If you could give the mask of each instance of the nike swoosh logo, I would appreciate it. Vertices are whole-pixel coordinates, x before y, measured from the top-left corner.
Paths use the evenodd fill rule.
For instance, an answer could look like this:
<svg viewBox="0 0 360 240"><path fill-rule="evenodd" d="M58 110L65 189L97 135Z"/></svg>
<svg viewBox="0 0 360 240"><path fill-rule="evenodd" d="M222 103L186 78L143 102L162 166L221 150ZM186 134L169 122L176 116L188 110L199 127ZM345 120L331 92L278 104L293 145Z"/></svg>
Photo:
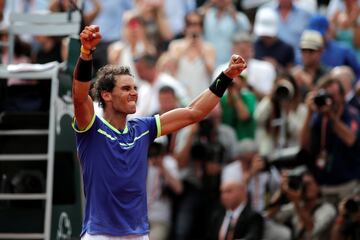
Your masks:
<svg viewBox="0 0 360 240"><path fill-rule="evenodd" d="M215 87L218 88L218 84L219 84L221 80L219 79L217 79L216 82Z"/></svg>

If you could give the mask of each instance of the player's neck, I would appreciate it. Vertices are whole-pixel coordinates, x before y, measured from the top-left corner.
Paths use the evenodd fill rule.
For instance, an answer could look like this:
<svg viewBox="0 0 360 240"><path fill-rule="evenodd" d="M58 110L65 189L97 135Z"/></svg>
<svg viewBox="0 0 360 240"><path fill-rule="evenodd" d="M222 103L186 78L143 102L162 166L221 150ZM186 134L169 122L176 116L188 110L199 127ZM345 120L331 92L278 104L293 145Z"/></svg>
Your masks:
<svg viewBox="0 0 360 240"><path fill-rule="evenodd" d="M126 114L116 114L112 112L111 113L107 112L104 112L103 118L114 127L119 130L123 130L126 126Z"/></svg>

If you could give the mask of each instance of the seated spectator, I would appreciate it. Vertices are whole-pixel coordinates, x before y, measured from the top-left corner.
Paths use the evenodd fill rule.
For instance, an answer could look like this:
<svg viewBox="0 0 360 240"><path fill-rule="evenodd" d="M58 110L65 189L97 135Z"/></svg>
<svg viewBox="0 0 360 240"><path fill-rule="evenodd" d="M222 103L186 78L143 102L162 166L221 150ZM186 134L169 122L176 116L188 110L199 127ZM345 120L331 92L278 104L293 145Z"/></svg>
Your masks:
<svg viewBox="0 0 360 240"><path fill-rule="evenodd" d="M302 34L300 42L302 66L296 66L292 71L294 77L300 89L302 99L304 99L307 93L315 88L316 84L321 77L325 75L328 71L327 67L323 66L321 62L321 58L323 50L323 40L321 34L316 31L310 30L305 30Z"/></svg>
<svg viewBox="0 0 360 240"><path fill-rule="evenodd" d="M184 32L185 34L184 38L173 40L170 45L169 48L170 53L175 57L178 63L176 77L186 88L190 97L194 98L208 87L211 81L215 63L215 49L211 44L203 39L203 20L201 15L196 12L191 12L186 15L185 21L186 25Z"/></svg>
<svg viewBox="0 0 360 240"><path fill-rule="evenodd" d="M3 93L1 97L0 107L0 111L39 111L41 108L42 102L40 94L39 84L37 80L27 80L15 78L10 78L6 80L1 80L4 81L3 90L2 88ZM12 62L13 64L30 63L31 61L31 46L27 43L20 39L19 36L15 36L14 41L14 54ZM1 61L3 64L7 64L9 55L8 47L1 47ZM8 31L9 30L5 29L0 32L0 41L4 42L8 42Z"/></svg>
<svg viewBox="0 0 360 240"><path fill-rule="evenodd" d="M346 103L345 98L345 92L342 84L337 78L326 77L317 85L317 91L310 92L306 99L306 103L308 110L301 132L300 137L301 146L309 152L310 156L307 162L317 181L321 185L323 194L330 199L335 202L349 195L353 189L359 186L360 170L359 147L360 125L359 113Z"/></svg>
<svg viewBox="0 0 360 240"><path fill-rule="evenodd" d="M281 75L275 82L273 90L271 94L263 98L256 107L254 116L257 122L257 128L256 139L259 144L259 153L263 156L289 148L299 147L298 137L306 114L306 107L300 100L300 93L294 79L290 76L286 75Z"/></svg>
<svg viewBox="0 0 360 240"><path fill-rule="evenodd" d="M255 18L254 29L254 33L258 38L254 44L255 48L255 58L268 61L273 64L278 71L282 72L286 69L288 69L294 64L295 60L294 50L293 47L277 37L279 30L279 19L275 11L269 8L263 8L258 10Z"/></svg>
<svg viewBox="0 0 360 240"><path fill-rule="evenodd" d="M221 177L221 200L223 208L213 214L211 223L209 226L206 239L210 240L225 239L223 240L245 239L249 240L262 239L264 228L264 221L260 214L253 211L247 197L247 188L239 174L237 163L237 161L228 165L223 169Z"/></svg>
<svg viewBox="0 0 360 240"><path fill-rule="evenodd" d="M329 239L331 225L336 215L336 210L333 205L323 200L321 197L320 187L314 177L310 172L296 173L296 175L288 172L284 172L281 179L281 186L279 192L274 195L272 201L271 205L267 211L267 216L283 224L287 224L292 230L293 239L302 240L308 239L317 240L325 240ZM289 203L286 204L287 200Z"/></svg>
<svg viewBox="0 0 360 240"><path fill-rule="evenodd" d="M319 15L315 15L310 19L308 29L319 31L322 35L324 40L324 50L322 56L322 60L321 58L323 64L329 67L334 67L339 66L346 65L352 68L356 76L356 80L360 79L360 65L356 58L355 54L353 53L352 49L338 43L338 42L334 41L331 35L331 30L329 22L324 16Z"/></svg>

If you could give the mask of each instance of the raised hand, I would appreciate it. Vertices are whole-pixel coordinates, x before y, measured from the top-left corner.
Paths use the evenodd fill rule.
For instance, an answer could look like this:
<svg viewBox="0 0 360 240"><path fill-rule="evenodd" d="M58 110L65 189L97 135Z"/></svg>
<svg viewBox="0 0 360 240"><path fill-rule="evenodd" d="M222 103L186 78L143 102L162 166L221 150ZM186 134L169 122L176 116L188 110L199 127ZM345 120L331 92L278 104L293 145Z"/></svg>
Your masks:
<svg viewBox="0 0 360 240"><path fill-rule="evenodd" d="M241 56L234 54L233 54L230 60L229 66L228 67L224 72L224 74L228 76L230 78L234 78L240 75L240 74L247 66L246 62Z"/></svg>
<svg viewBox="0 0 360 240"><path fill-rule="evenodd" d="M95 25L89 25L91 26L86 26L82 32L80 34L80 40L83 47L84 48L88 50L93 50L101 40L102 38L99 27Z"/></svg>

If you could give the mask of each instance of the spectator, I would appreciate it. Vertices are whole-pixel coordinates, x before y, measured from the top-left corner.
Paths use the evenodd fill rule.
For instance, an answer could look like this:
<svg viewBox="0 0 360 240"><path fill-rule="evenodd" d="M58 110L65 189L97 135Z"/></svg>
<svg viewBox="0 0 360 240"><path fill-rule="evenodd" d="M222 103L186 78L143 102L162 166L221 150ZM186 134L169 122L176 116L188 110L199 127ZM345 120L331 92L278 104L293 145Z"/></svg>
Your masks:
<svg viewBox="0 0 360 240"><path fill-rule="evenodd" d="M338 201L348 195L359 184L358 180L360 175L359 146L360 123L359 114L345 102L345 92L343 86L339 80L331 77L327 77L318 83L318 92L314 91L309 93L306 100L308 111L301 132L300 139L302 148L308 150L311 156L308 163L318 182L322 187L322 191L326 197L330 198L334 201ZM319 94L323 95L319 100Z"/></svg>
<svg viewBox="0 0 360 240"><path fill-rule="evenodd" d="M154 55L146 54L137 59L135 66L137 71L140 78L146 82L146 84L142 84L139 90L138 114L141 116L146 116L154 113L159 111L159 104L158 95L159 89L163 86L170 86L176 91L176 95L179 100L179 104L184 107L189 101L189 97L184 87L178 81L168 74L163 72L159 72L158 68L156 66L158 58Z"/></svg>
<svg viewBox="0 0 360 240"><path fill-rule="evenodd" d="M270 63L266 61L260 60L254 58L254 51L253 40L250 35L246 32L239 32L233 35L232 43L233 41L232 50L232 54L241 54L248 63L248 67L246 71L246 75L244 72L243 76L246 77L247 83L250 89L254 92L258 99L260 99L271 91L274 81L276 77L276 72L274 66ZM218 74L227 67L229 63L227 62L217 67L213 74L213 77Z"/></svg>
<svg viewBox="0 0 360 240"><path fill-rule="evenodd" d="M177 195L181 193L183 189L176 160L170 155L166 153L167 144L166 137L162 137L155 140L156 141L149 146L149 163L147 179L148 208L148 212L150 227L150 239L163 240L167 240L170 230L172 203L171 195Z"/></svg>
<svg viewBox="0 0 360 240"><path fill-rule="evenodd" d="M343 0L344 9L339 8L332 16L329 16L333 27L334 27L333 32L333 36L336 40L341 42L345 44L354 50L356 54L358 62L360 61L360 20L359 16L360 12L360 3L356 0Z"/></svg>
<svg viewBox="0 0 360 240"><path fill-rule="evenodd" d="M5 6L6 0L0 0L0 22L2 22L3 21L4 13Z"/></svg>
<svg viewBox="0 0 360 240"><path fill-rule="evenodd" d="M221 177L221 201L224 208L216 212L215 213L212 219L212 223L209 227L207 240L223 239L238 239L255 240L262 239L264 228L263 218L257 212L253 211L247 197L247 188L240 176L237 161L228 165L223 169Z"/></svg>
<svg viewBox="0 0 360 240"><path fill-rule="evenodd" d="M10 78L6 80L0 80L4 82L4 89L1 91L4 91L1 97L0 108L0 112L4 110L7 111L39 111L41 107L41 100L38 81L34 80L26 80L15 78ZM14 55L13 64L30 63L31 61L31 46L27 43L21 40L19 36L15 36L14 43ZM8 47L1 47L1 61L4 65L8 63ZM0 32L0 42L8 42L8 31L5 29Z"/></svg>
<svg viewBox="0 0 360 240"><path fill-rule="evenodd" d="M322 35L324 39L324 45L325 45L321 60L323 64L329 67L334 67L339 66L346 65L352 68L356 76L357 81L360 77L360 65L357 60L355 55L351 49L334 41L331 36L331 31L330 27L329 22L324 16L316 15L310 19L308 28L314 30L319 31Z"/></svg>
<svg viewBox="0 0 360 240"><path fill-rule="evenodd" d="M213 44L216 52L216 56L215 67L227 61L229 56L231 55L232 37L234 33L242 31L250 31L250 24L245 14L241 12L237 12L231 0L214 0L210 2L210 7L205 11L204 20L204 32L205 40Z"/></svg>
<svg viewBox="0 0 360 240"><path fill-rule="evenodd" d="M279 26L278 37L282 40L288 44L292 46L295 52L295 62L300 64L300 49L299 45L300 39L302 33L306 28L311 17L310 13L303 9L298 7L295 3L295 0L278 0L269 6L275 11L278 16L279 20Z"/></svg>
<svg viewBox="0 0 360 240"><path fill-rule="evenodd" d="M123 31L123 16L126 11L134 8L133 1L128 1L108 0L106 1L99 1L101 10L91 24L98 25L102 30L102 40L98 46L97 44L97 51L95 51L93 56L94 62L94 71L95 73L98 69L106 64L108 59L107 52L108 47L112 42L117 41L122 38L121 34ZM84 15L87 15L93 11L98 7L96 3L92 1L86 0L84 8Z"/></svg>
<svg viewBox="0 0 360 240"><path fill-rule="evenodd" d="M237 5L241 5L241 7L244 11L246 15L247 15L252 25L253 25L256 13L261 5L265 4L266 3L271 1L269 0L240 0L236 1L240 4Z"/></svg>
<svg viewBox="0 0 360 240"><path fill-rule="evenodd" d="M355 189L355 193L355 194L348 197L342 200L338 205L338 214L335 222L332 228L331 236L331 240L348 240L346 239L355 240L360 239L360 196L359 192L356 193L360 189Z"/></svg>
<svg viewBox="0 0 360 240"><path fill-rule="evenodd" d="M178 160L184 186L184 194L178 199L177 214L175 224L175 239L193 239L199 237L203 237L203 233L207 230L207 225L211 211L208 209L213 209L219 205L219 196L220 174L223 165L231 161L233 150L236 143L236 136L234 130L225 125L221 124L221 110L219 105L209 114L208 118L196 125L179 130L176 140L175 155ZM197 224L195 229L194 227L195 222Z"/></svg>
<svg viewBox="0 0 360 240"><path fill-rule="evenodd" d="M188 92L188 95L192 98L198 95L208 86L211 81L212 73L214 69L215 61L215 50L212 45L203 39L203 20L201 15L196 12L190 12L186 17L185 37L181 39L175 40L171 43L169 50L173 56L177 59L178 64L176 78L177 79L184 84Z"/></svg>
<svg viewBox="0 0 360 240"><path fill-rule="evenodd" d="M261 8L257 13L255 18L254 29L254 33L258 38L255 43L255 58L268 61L273 64L276 69L281 72L285 70L290 68L294 63L295 59L294 51L293 47L277 37L279 29L279 18L274 10L267 8Z"/></svg>
<svg viewBox="0 0 360 240"><path fill-rule="evenodd" d="M82 17L81 22L82 20L80 29L82 29L86 26L91 24L97 16L101 10L101 5L99 1L100 0L92 0L92 4L94 5L94 8L90 11L85 14L83 12L82 6L79 6L79 1L75 0L50 0L49 6L49 10L53 12L62 12L75 11L79 11Z"/></svg>
<svg viewBox="0 0 360 240"><path fill-rule="evenodd" d="M108 62L109 64L129 66L136 80L139 81L139 77L135 67L134 59L137 59L146 54L155 54L156 50L155 46L151 44L149 39L147 37L145 30L145 26L143 22L139 17L131 16L127 15L123 20L124 21L123 32L122 34L123 38L110 44L107 50L108 54Z"/></svg>
<svg viewBox="0 0 360 240"><path fill-rule="evenodd" d="M262 156L267 155L276 151L281 151L287 148L299 147L298 137L306 114L306 106L300 102L300 93L297 85L292 77L287 75L281 75L276 81L272 93L262 99L255 110L255 118L257 122L257 129L256 138L259 144L259 151Z"/></svg>
<svg viewBox="0 0 360 240"><path fill-rule="evenodd" d="M174 35L170 28L169 19L165 14L164 5L164 0L157 0L153 1L143 0L135 0L135 8L127 12L126 15L135 16L139 18L143 21L145 27L145 31L148 39L149 39L151 44L155 46L158 51L158 56L162 53L167 50L169 42L173 39Z"/></svg>
<svg viewBox="0 0 360 240"><path fill-rule="evenodd" d="M246 139L254 139L255 137L256 122L255 121L254 114L256 103L256 96L252 92L247 89L246 76L239 76L235 78L234 77L232 86L228 88L228 92L223 96L220 102L223 113L222 116L222 122L228 125L233 128L236 132L238 141Z"/></svg>
<svg viewBox="0 0 360 240"><path fill-rule="evenodd" d="M48 0L34 0L30 1L26 0L3 0L5 4L4 7L3 18L2 27L7 27L9 24L9 18L11 11L22 13L29 13L45 11L48 9Z"/></svg>
<svg viewBox="0 0 360 240"><path fill-rule="evenodd" d="M321 34L316 31L310 30L306 30L302 33L300 44L302 60L302 66L295 67L292 72L295 79L300 89L302 98L303 100L309 91L313 90L316 84L322 76L323 76L329 71L326 67L322 65L321 61L321 57L323 49L323 40Z"/></svg>
<svg viewBox="0 0 360 240"><path fill-rule="evenodd" d="M164 113L179 107L178 99L177 99L175 90L172 87L168 86L164 86L159 89L159 114L163 114ZM174 153L175 144L176 140L177 132L173 132L173 133L166 135L168 141L167 148L167 153L172 154Z"/></svg>
<svg viewBox="0 0 360 240"><path fill-rule="evenodd" d="M330 74L333 78L337 78L342 84L344 88L345 93L345 97L346 103L360 111L360 106L359 89L360 85L358 82L354 88L355 77L354 73L350 67L346 66L339 66L334 68L333 68L330 73Z"/></svg>
<svg viewBox="0 0 360 240"><path fill-rule="evenodd" d="M170 75L175 78L176 78L178 66L178 62L177 58L170 52L168 51L163 53L162 53L158 61L157 66L160 72L166 73Z"/></svg>
<svg viewBox="0 0 360 240"><path fill-rule="evenodd" d="M309 171L298 175L292 175L288 172L284 172L281 181L281 187L278 193L274 195L271 206L268 210L268 217L275 219L282 224L289 223L293 233L293 239L301 239L324 240L329 239L331 225L336 215L336 210L334 206L321 198L320 188L314 177ZM281 200L285 198L290 202L288 204L284 204Z"/></svg>
<svg viewBox="0 0 360 240"><path fill-rule="evenodd" d="M244 140L235 146L234 153L234 158L237 163L240 177L242 175L242 180L246 185L248 189L249 195L249 202L254 210L258 212L264 211L267 204L267 196L273 195L278 189L280 185L280 175L276 167L270 165L269 159L265 159L258 154L258 147L255 141L251 140Z"/></svg>
<svg viewBox="0 0 360 240"><path fill-rule="evenodd" d="M169 20L170 29L175 37L175 38L178 37L182 36L185 26L185 16L196 9L196 1L194 0L164 0L164 7L166 15Z"/></svg>

